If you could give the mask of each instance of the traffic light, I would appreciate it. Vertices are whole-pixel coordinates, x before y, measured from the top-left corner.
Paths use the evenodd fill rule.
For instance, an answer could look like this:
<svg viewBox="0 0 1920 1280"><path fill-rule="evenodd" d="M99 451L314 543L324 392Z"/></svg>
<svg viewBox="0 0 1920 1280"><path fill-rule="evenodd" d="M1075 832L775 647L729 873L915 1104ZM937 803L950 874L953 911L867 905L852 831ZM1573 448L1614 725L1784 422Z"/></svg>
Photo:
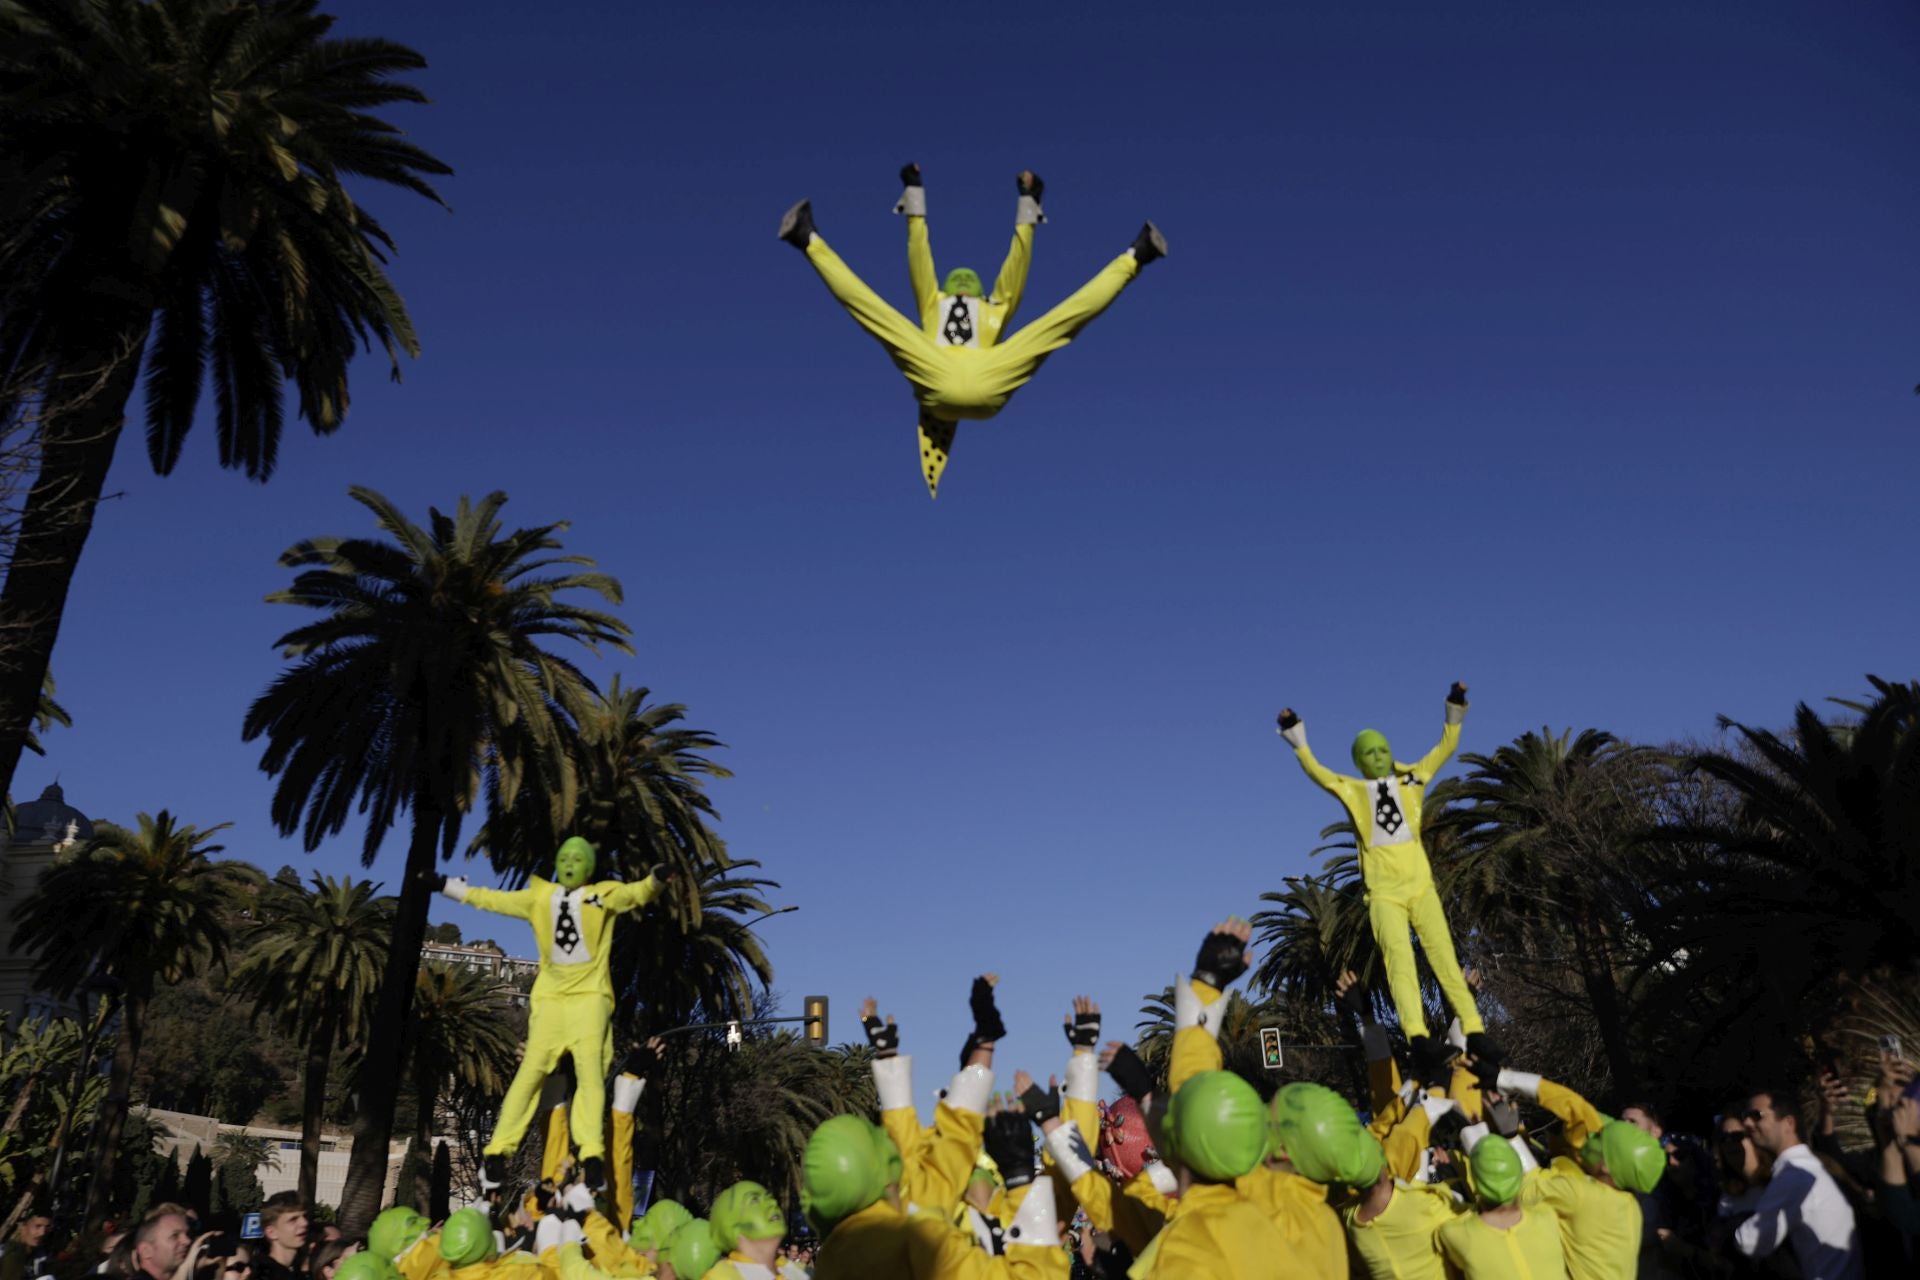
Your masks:
<svg viewBox="0 0 1920 1280"><path fill-rule="evenodd" d="M1263 1065L1266 1070L1280 1070L1283 1066L1283 1055L1279 1028L1265 1027L1260 1029Z"/></svg>
<svg viewBox="0 0 1920 1280"><path fill-rule="evenodd" d="M804 997L804 1033L806 1041L811 1047L824 1049L828 1041L828 1021L829 1011L828 996L819 995Z"/></svg>

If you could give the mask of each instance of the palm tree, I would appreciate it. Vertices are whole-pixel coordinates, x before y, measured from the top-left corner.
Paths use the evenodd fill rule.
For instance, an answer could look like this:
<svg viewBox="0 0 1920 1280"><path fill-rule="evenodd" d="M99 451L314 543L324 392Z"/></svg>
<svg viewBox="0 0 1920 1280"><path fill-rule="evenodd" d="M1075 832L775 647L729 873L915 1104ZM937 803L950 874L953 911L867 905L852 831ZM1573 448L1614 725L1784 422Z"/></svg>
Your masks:
<svg viewBox="0 0 1920 1280"><path fill-rule="evenodd" d="M33 893L14 909L15 947L35 955L35 983L61 999L69 999L95 976L117 982L122 994L122 1016L105 1105L96 1127L85 1217L90 1227L104 1212L128 1107L132 1077L143 1045L147 1009L158 983L177 983L225 959L228 937L225 920L242 888L258 881L258 873L244 864L211 860L224 847L209 841L228 824L203 829L181 825L164 809L157 815L139 814L137 831L100 823L94 838L74 853L59 858L46 870Z"/></svg>
<svg viewBox="0 0 1920 1280"><path fill-rule="evenodd" d="M687 924L673 912L649 905L638 927L617 929L611 965L619 1009L632 1010L637 1038L694 1021L721 1021L750 1018L755 1005L755 980L764 992L773 980L773 968L750 924L771 911L761 891L779 887L777 882L736 873L759 867L758 860L740 859L725 868L711 866L702 870L693 890L700 904L695 923Z"/></svg>
<svg viewBox="0 0 1920 1280"><path fill-rule="evenodd" d="M416 994L403 1048L407 1075L417 1096L414 1140L416 1184L412 1189L415 1207L427 1213L431 1197L430 1158L434 1118L441 1099L449 1088L469 1090L496 1097L503 1095L516 1066L522 1028L517 1026L507 987L490 975L464 967L429 964L418 969Z"/></svg>
<svg viewBox="0 0 1920 1280"><path fill-rule="evenodd" d="M311 894L296 883L268 882L256 905L256 922L244 936L245 954L233 977L229 990L253 1001L256 1017L267 1013L306 1049L299 1191L310 1202L314 1201L330 1058L339 1042L363 1040L369 1011L391 941L393 899L376 897L381 885L314 874Z"/></svg>
<svg viewBox="0 0 1920 1280"><path fill-rule="evenodd" d="M704 789L705 779L733 776L704 753L725 745L707 731L675 727L686 715L682 704L646 704L650 689L624 686L616 675L608 691L594 698L579 717L573 755L580 802L576 808L557 796L545 807L523 803L476 835L471 852L488 851L495 868L520 881L530 872L545 872L560 840L569 835L584 836L602 853L602 869L626 879L643 879L652 865L666 862L688 881L730 861L725 844L707 825L718 817ZM697 894L683 894L665 904L682 926L697 925L700 902Z"/></svg>
<svg viewBox="0 0 1920 1280"><path fill-rule="evenodd" d="M398 378L400 352L419 354L412 321L383 267L393 241L345 189L348 176L400 187L440 201L425 177L452 172L373 111L425 96L397 76L426 66L416 51L376 38L334 38L316 0L10 0L0 12L0 381L26 377L43 406L41 457L0 597L0 615L20 626L18 658L0 670L0 795L9 790L72 581L144 362L147 452L157 473L171 472L198 411L205 372L211 366L220 464L264 481L276 466L286 380L298 390L298 412L319 435L335 431L348 411L348 366L358 347L379 340Z"/></svg>
<svg viewBox="0 0 1920 1280"><path fill-rule="evenodd" d="M402 1048L438 859L453 855L464 819L483 803L496 820L528 792L569 805L576 794L569 743L573 719L589 706L593 685L572 662L541 646L550 637L573 641L596 653L602 643L628 653L626 624L605 613L563 602L561 594L582 589L618 604L619 584L579 555L559 555L561 523L503 533L499 515L507 496L497 491L476 504L463 497L452 517L431 509L428 528L417 526L379 494L357 486L349 494L372 512L388 539L312 538L284 552L280 563L299 571L291 587L268 598L320 611L322 617L277 641L293 661L248 711L242 736L267 740L260 767L278 778L271 814L283 835L300 831L309 851L364 813L363 865L371 865L385 836L403 811L411 814L411 834L389 952L366 1048L367 1069L341 1212L343 1230L361 1232L379 1208L399 1082Z"/></svg>
<svg viewBox="0 0 1920 1280"><path fill-rule="evenodd" d="M69 728L72 724L71 715L55 699L55 682L50 670L43 680L41 693L23 743L24 749L39 755L46 754L38 735L47 732L56 725ZM0 793L0 820L4 821L5 834L10 838L15 832L15 813L10 794Z"/></svg>

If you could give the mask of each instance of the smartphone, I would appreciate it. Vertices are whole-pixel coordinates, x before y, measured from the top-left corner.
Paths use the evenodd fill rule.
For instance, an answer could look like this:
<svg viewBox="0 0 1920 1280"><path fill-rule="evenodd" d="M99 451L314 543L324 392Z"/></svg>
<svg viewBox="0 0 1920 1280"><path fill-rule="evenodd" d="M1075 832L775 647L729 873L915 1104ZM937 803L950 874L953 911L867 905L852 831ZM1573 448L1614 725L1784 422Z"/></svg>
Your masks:
<svg viewBox="0 0 1920 1280"><path fill-rule="evenodd" d="M1880 1037L1879 1046L1882 1053L1897 1059L1902 1057L1902 1046L1900 1038L1897 1034L1888 1034Z"/></svg>

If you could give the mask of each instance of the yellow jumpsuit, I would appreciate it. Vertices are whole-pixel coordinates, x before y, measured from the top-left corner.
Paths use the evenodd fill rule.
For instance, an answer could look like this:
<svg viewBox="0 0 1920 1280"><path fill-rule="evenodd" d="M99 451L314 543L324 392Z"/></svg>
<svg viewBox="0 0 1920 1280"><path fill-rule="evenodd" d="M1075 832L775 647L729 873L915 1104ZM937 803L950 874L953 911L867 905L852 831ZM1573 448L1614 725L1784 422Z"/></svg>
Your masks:
<svg viewBox="0 0 1920 1280"><path fill-rule="evenodd" d="M1165 1227L1138 1258L1128 1274L1136 1280L1214 1280L1223 1276L1241 1280L1301 1275L1289 1241L1267 1214L1244 1198L1231 1184L1195 1183L1179 1197Z"/></svg>
<svg viewBox="0 0 1920 1280"><path fill-rule="evenodd" d="M954 298L939 291L924 216L909 216L909 271L921 320L918 327L882 299L839 258L816 232L805 253L830 291L856 322L880 343L912 387L920 406L919 430L923 472L934 496L951 450L958 420L993 418L1016 390L1030 380L1050 354L1071 342L1085 326L1100 315L1138 273L1139 265L1130 249L1111 262L1086 285L1037 320L1008 337L1001 333L1022 298L1031 257L1033 226L1017 226L1010 251L989 299L961 298L957 315Z"/></svg>
<svg viewBox="0 0 1920 1280"><path fill-rule="evenodd" d="M1544 1203L1556 1213L1572 1280L1632 1280L1637 1274L1643 1227L1640 1205L1632 1194L1598 1181L1572 1160L1560 1156L1546 1169L1528 1173L1522 1196L1523 1204ZM1543 1078L1537 1085L1538 1102L1562 1121L1567 1144L1577 1152L1606 1124L1606 1117L1575 1091Z"/></svg>
<svg viewBox="0 0 1920 1280"><path fill-rule="evenodd" d="M909 1215L883 1199L841 1220L825 1238L812 1273L813 1280L1017 1280L1057 1280L1070 1274L1068 1254L1057 1243L1042 1245L1007 1244L1005 1256L994 1257L981 1250L972 1234L931 1213ZM1051 1196L1043 1207L1048 1217L1052 1214ZM1054 1236L1054 1223L1047 1222L1047 1236Z"/></svg>
<svg viewBox="0 0 1920 1280"><path fill-rule="evenodd" d="M452 1270L438 1251L439 1234L437 1230L426 1234L393 1259L393 1264L404 1280L446 1280Z"/></svg>
<svg viewBox="0 0 1920 1280"><path fill-rule="evenodd" d="M902 1156L901 1194L903 1201L944 1215L960 1203L982 1145L985 1109L994 1080L990 1069L979 1065L965 1067L953 1077L944 1097L937 1103L933 1128L923 1130L912 1099L911 1056L902 1054L872 1062L880 1102L882 1126Z"/></svg>
<svg viewBox="0 0 1920 1280"><path fill-rule="evenodd" d="M1446 1263L1436 1234L1460 1215L1451 1195L1445 1188L1396 1181L1392 1197L1383 1211L1368 1221L1359 1221L1360 1203L1347 1205L1341 1214L1355 1255L1361 1260L1371 1280L1451 1280L1459 1274Z"/></svg>
<svg viewBox="0 0 1920 1280"><path fill-rule="evenodd" d="M1466 1280L1566 1280L1569 1272L1562 1252L1559 1228L1551 1210L1543 1206L1523 1207L1521 1220L1509 1229L1489 1227L1477 1213L1465 1214L1438 1228L1438 1242L1445 1260Z"/></svg>
<svg viewBox="0 0 1920 1280"><path fill-rule="evenodd" d="M1342 802L1354 825L1372 930L1387 971L1389 988L1404 1033L1410 1037L1428 1035L1409 927L1417 934L1437 980L1467 1034L1485 1030L1472 994L1460 967L1420 835L1424 788L1457 747L1464 708L1449 702L1446 726L1439 744L1414 765L1395 763L1392 777L1368 780L1334 773L1316 760L1307 744L1303 723L1283 731L1307 776Z"/></svg>
<svg viewBox="0 0 1920 1280"><path fill-rule="evenodd" d="M564 1055L572 1055L576 1078L576 1095L570 1107L571 1133L582 1159L605 1156L605 1083L612 1057L611 1022L613 995L609 971L612 925L617 915L642 907L662 890L652 876L638 882L600 881L569 891L556 883L534 876L527 888L513 892L468 886L461 901L486 911L527 920L533 927L541 966L532 988L528 1037L523 1059L503 1101L498 1125L484 1152L507 1155L517 1149L530 1123L543 1081Z"/></svg>

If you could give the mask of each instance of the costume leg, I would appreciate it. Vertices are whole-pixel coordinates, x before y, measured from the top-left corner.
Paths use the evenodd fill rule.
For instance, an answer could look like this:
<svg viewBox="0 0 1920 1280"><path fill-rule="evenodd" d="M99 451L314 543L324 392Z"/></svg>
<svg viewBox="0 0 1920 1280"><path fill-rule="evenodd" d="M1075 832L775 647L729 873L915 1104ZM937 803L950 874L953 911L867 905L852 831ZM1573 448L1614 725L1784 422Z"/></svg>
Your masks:
<svg viewBox="0 0 1920 1280"><path fill-rule="evenodd" d="M572 1137L582 1160L605 1157L606 1080L612 1057L611 1022L612 1002L595 994L571 997L569 1013L572 1042L570 1046L577 1075L576 1091L571 1112Z"/></svg>
<svg viewBox="0 0 1920 1280"><path fill-rule="evenodd" d="M918 429L921 465L931 496L936 497L939 481L949 459L957 428L957 423L936 418L923 411L920 418Z"/></svg>
<svg viewBox="0 0 1920 1280"><path fill-rule="evenodd" d="M1466 981L1458 961L1443 907L1435 889L1431 884L1409 904L1410 919L1433 972L1464 1032L1470 1035L1484 1030L1484 1024L1478 1012L1473 993Z"/></svg>
<svg viewBox="0 0 1920 1280"><path fill-rule="evenodd" d="M881 343L894 363L918 391L930 394L938 389L942 362L931 340L917 327L884 301L849 268L816 233L809 242L805 253L829 290L860 326Z"/></svg>
<svg viewBox="0 0 1920 1280"><path fill-rule="evenodd" d="M1371 927L1387 972L1389 989L1404 1034L1410 1037L1427 1035L1410 932L1409 914L1405 904L1377 895L1370 895L1369 908Z"/></svg>
<svg viewBox="0 0 1920 1280"><path fill-rule="evenodd" d="M989 365L985 373L994 394L1003 398L1030 380L1050 354L1071 342L1085 326L1100 315L1138 274L1141 267L1130 250L1107 265L1092 280L1047 313L982 354Z"/></svg>
<svg viewBox="0 0 1920 1280"><path fill-rule="evenodd" d="M499 1120L492 1138L484 1149L484 1155L510 1154L517 1150L533 1120L544 1082L565 1049L565 1022L562 1013L552 1006L557 1002L548 999L534 1001L530 1011L528 1038L522 1061L502 1103Z"/></svg>

